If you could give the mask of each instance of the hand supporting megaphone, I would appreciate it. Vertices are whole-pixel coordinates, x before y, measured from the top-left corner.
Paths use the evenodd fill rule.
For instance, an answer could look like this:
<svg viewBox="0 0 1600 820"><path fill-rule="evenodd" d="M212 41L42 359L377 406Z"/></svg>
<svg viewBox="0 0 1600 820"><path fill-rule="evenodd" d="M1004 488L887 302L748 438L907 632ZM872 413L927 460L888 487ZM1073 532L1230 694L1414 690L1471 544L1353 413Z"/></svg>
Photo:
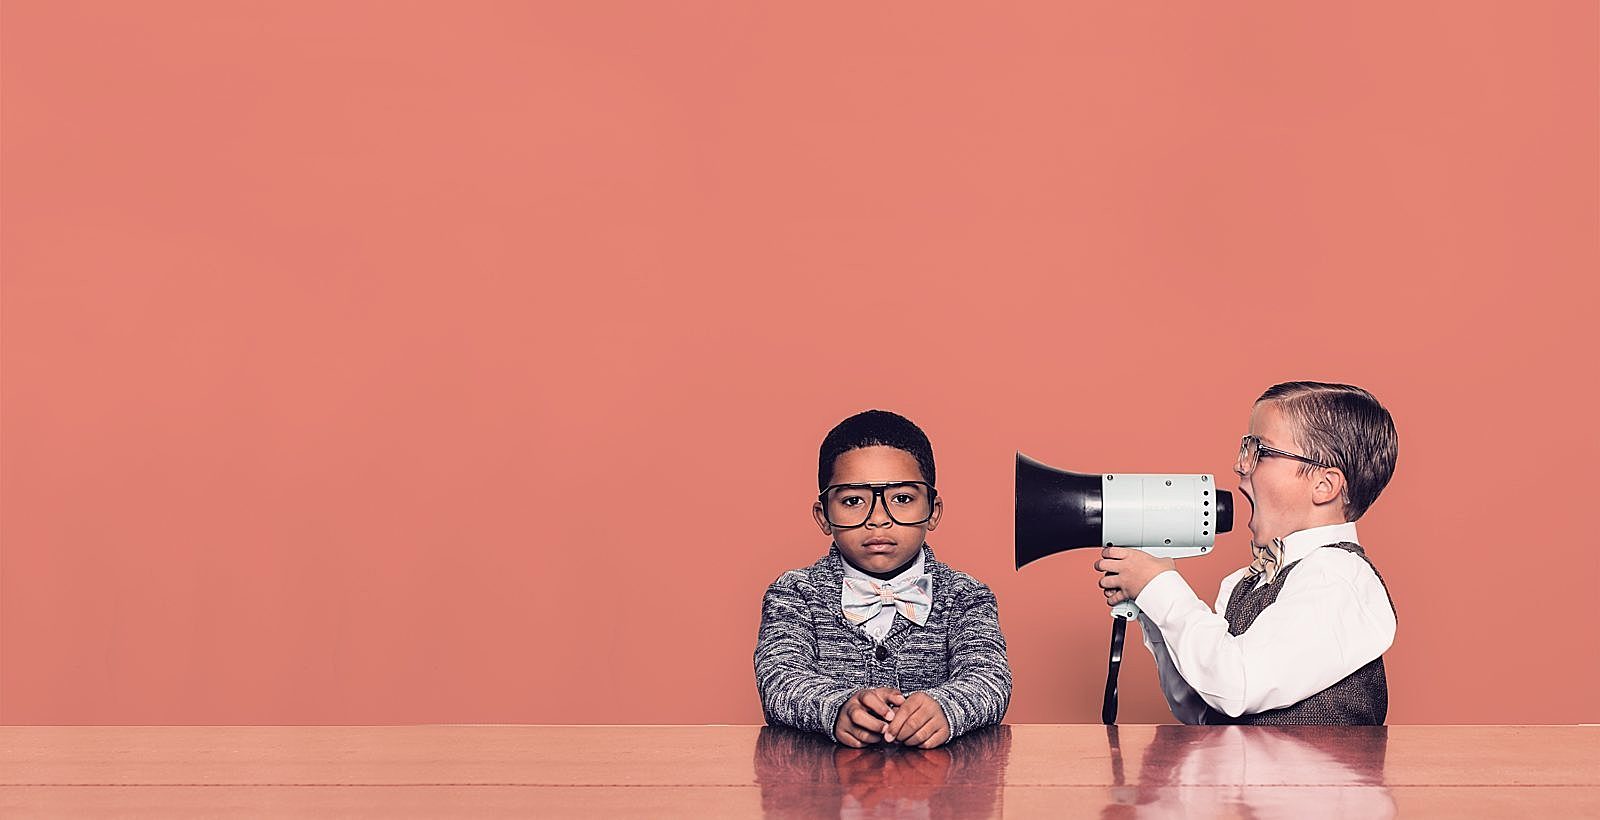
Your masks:
<svg viewBox="0 0 1600 820"><path fill-rule="evenodd" d="M1139 616L1140 611L1134 602L1142 591L1156 576L1165 571L1176 569L1174 560L1170 558L1158 558L1138 549L1107 546L1101 550L1100 557L1093 565L1095 571L1103 573L1099 585L1111 606L1114 617L1130 620Z"/></svg>

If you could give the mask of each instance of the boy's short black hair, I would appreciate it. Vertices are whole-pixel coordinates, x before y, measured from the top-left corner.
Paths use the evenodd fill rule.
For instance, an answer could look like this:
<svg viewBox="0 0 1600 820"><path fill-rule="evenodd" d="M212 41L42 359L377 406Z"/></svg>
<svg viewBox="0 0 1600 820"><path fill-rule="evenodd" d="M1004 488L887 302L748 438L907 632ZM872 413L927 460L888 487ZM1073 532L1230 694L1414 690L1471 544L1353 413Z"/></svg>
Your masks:
<svg viewBox="0 0 1600 820"><path fill-rule="evenodd" d="M1357 521L1378 497L1393 475L1397 458L1397 435L1391 415L1370 392L1356 386L1306 381L1280 383L1268 389L1256 402L1276 401L1298 429L1299 443L1306 455L1343 472L1346 482L1344 511L1347 521ZM1307 464L1302 471L1315 469Z"/></svg>
<svg viewBox="0 0 1600 820"><path fill-rule="evenodd" d="M819 490L824 490L830 485L836 460L840 455L851 450L871 446L889 446L906 452L914 457L924 480L931 484L936 484L935 465L931 444L925 433L907 418L892 412L873 409L856 414L839 423L824 437L819 454Z"/></svg>

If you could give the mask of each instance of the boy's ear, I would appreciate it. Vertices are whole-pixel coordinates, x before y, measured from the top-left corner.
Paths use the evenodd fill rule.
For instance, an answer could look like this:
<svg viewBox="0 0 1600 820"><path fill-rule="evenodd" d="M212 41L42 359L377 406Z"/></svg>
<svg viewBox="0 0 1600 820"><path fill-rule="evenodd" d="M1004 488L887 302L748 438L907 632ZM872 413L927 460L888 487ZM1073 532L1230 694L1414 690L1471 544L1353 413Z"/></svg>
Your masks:
<svg viewBox="0 0 1600 820"><path fill-rule="evenodd" d="M943 504L943 497L935 497L932 513L925 527L929 531L935 530L942 516Z"/></svg>
<svg viewBox="0 0 1600 820"><path fill-rule="evenodd" d="M1312 499L1315 504L1320 505L1332 502L1338 502L1342 504L1346 489L1346 479L1342 471L1337 467L1321 468L1312 486Z"/></svg>
<svg viewBox="0 0 1600 820"><path fill-rule="evenodd" d="M823 533L831 535L832 529L826 519L821 502L814 502L813 509L813 516L815 521Z"/></svg>

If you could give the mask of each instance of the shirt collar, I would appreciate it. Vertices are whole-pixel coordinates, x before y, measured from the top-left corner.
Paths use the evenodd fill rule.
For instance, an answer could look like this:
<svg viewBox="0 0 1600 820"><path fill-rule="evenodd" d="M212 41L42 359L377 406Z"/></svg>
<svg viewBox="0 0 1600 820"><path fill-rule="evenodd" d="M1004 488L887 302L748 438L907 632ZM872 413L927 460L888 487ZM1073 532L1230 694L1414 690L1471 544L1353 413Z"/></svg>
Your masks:
<svg viewBox="0 0 1600 820"><path fill-rule="evenodd" d="M1344 542L1359 544L1355 522L1345 522L1338 524L1319 526L1295 532L1283 537L1284 551L1280 566L1285 566L1308 556L1316 549L1333 544Z"/></svg>
<svg viewBox="0 0 1600 820"><path fill-rule="evenodd" d="M927 553L927 547L919 548L916 558L887 582L892 582L908 576L924 573L925 558ZM855 568L848 562L843 560L841 555L840 563L845 577L868 580L878 583L886 583L886 582L868 575Z"/></svg>

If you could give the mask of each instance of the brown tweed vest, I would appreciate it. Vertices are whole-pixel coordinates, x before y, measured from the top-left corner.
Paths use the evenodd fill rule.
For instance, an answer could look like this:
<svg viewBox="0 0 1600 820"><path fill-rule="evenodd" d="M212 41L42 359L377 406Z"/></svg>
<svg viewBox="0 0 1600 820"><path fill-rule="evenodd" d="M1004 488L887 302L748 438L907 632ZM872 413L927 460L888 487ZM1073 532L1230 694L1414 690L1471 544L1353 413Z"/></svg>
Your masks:
<svg viewBox="0 0 1600 820"><path fill-rule="evenodd" d="M1280 708L1234 718L1209 708L1204 717L1205 724L1299 725L1382 725L1386 719L1388 700L1384 666L1381 655L1329 687L1299 702ZM1247 631L1257 617L1276 600L1287 579L1300 561L1282 567L1274 584L1261 585L1262 575L1246 577L1234 589L1227 604L1225 614L1230 634L1237 636ZM1343 549L1368 562L1388 595L1387 585L1359 545L1347 541L1323 547Z"/></svg>

